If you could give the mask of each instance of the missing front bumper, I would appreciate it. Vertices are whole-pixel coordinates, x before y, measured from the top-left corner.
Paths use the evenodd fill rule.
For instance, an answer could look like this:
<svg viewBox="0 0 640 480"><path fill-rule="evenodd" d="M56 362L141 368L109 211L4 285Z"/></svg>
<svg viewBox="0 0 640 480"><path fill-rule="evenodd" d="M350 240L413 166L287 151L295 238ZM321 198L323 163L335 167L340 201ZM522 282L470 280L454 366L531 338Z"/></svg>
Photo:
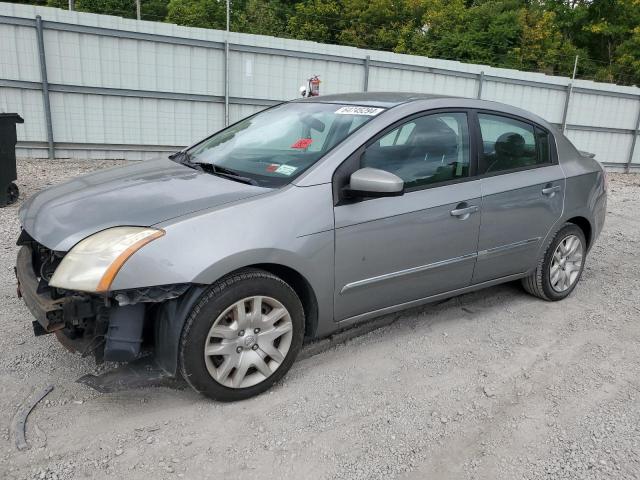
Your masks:
<svg viewBox="0 0 640 480"><path fill-rule="evenodd" d="M52 333L57 330L64 328L63 315L63 299L55 300L51 298L50 293L38 292L39 281L34 273L32 265L32 252L30 247L26 246L22 246L19 250L15 272L18 283L18 296L22 298L30 312L35 318L38 325L34 324L34 334L39 335L48 333Z"/></svg>
<svg viewBox="0 0 640 480"><path fill-rule="evenodd" d="M84 355L94 355L98 364L105 360L130 361L141 356L144 352L151 352L161 367L172 375L177 373L178 344L185 319L206 287L202 285L184 284L162 285L111 292L106 295L98 295L60 290L48 286L47 282L40 279L37 272L42 271L42 263L39 255L44 248L23 232L15 270L18 283L18 292L34 318L34 334L39 335L54 333L62 345L69 350Z"/></svg>

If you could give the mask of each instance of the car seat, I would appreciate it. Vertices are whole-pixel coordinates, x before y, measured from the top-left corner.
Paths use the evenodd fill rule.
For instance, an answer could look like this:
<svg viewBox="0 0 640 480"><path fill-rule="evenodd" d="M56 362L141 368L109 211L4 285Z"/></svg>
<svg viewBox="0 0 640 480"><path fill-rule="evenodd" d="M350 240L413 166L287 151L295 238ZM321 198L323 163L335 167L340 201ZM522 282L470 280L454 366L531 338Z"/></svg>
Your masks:
<svg viewBox="0 0 640 480"><path fill-rule="evenodd" d="M523 162L525 155L525 140L523 136L514 132L508 132L499 136L495 143L494 152L491 156L488 156L488 166L485 172L507 170L523 166Z"/></svg>
<svg viewBox="0 0 640 480"><path fill-rule="evenodd" d="M432 181L440 181L454 178L457 172L458 150L458 134L440 118L426 117L416 123L416 127L410 137L408 143L413 147L410 154L410 160L404 169L412 178L421 178L432 177Z"/></svg>

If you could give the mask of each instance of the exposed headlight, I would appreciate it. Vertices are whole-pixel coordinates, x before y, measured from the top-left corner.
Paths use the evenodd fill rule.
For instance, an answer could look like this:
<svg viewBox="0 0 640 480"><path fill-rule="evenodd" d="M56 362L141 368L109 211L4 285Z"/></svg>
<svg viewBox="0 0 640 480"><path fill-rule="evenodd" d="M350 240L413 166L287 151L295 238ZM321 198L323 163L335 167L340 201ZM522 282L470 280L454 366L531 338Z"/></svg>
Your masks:
<svg viewBox="0 0 640 480"><path fill-rule="evenodd" d="M101 293L108 291L116 275L128 258L148 243L164 235L164 230L141 227L113 227L94 234L77 243L64 257L51 278L48 284L54 287L72 290Z"/></svg>

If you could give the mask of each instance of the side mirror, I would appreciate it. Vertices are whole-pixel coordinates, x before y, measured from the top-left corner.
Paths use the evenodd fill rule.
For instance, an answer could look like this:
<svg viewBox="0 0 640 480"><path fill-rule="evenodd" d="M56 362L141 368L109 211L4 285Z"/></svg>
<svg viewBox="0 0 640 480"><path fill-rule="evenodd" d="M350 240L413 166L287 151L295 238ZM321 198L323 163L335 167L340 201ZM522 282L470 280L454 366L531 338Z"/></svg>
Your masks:
<svg viewBox="0 0 640 480"><path fill-rule="evenodd" d="M344 193L350 198L359 197L379 197L400 196L404 194L404 181L399 177L392 173L383 170L372 168L362 168L353 173L350 178L350 185L344 189Z"/></svg>

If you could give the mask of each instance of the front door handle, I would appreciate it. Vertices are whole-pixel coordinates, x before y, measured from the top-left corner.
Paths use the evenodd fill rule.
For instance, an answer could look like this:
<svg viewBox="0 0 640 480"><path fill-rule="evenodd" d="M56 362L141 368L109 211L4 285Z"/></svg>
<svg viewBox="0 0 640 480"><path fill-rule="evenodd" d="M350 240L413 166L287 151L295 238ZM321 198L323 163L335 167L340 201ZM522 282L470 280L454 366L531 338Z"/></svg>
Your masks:
<svg viewBox="0 0 640 480"><path fill-rule="evenodd" d="M467 206L463 202L463 204L458 205L456 209L450 211L451 215L463 220L468 218L471 214L479 211L479 207L476 205Z"/></svg>
<svg viewBox="0 0 640 480"><path fill-rule="evenodd" d="M542 189L542 194L551 197L556 193L561 191L561 186L559 185L554 185L556 186L548 186Z"/></svg>

